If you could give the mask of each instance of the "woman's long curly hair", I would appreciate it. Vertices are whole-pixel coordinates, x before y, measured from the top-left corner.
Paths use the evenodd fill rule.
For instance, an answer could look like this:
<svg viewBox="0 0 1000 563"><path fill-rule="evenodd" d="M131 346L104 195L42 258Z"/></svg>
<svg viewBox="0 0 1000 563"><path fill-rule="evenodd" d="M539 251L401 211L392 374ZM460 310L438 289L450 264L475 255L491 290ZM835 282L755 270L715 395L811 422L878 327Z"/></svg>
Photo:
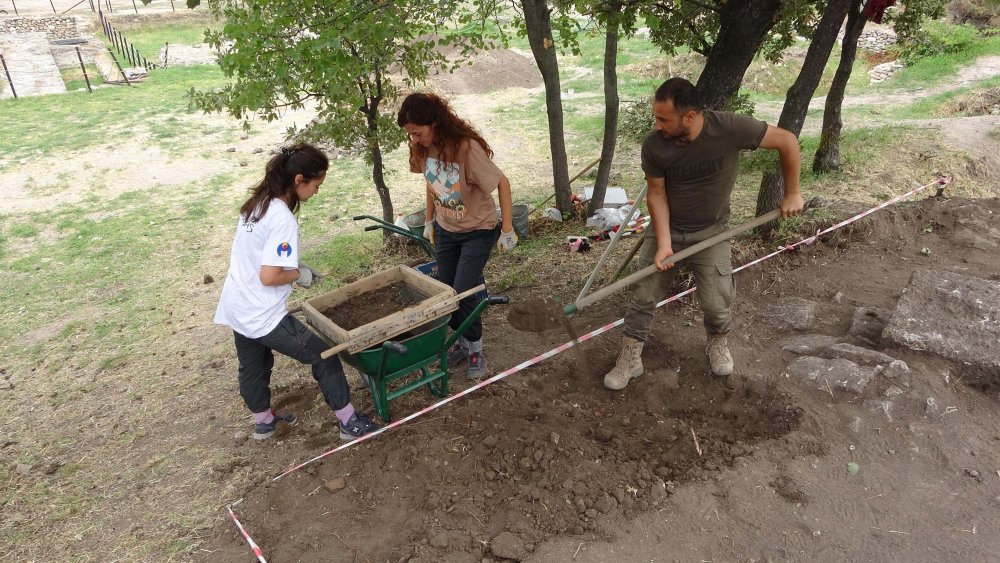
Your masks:
<svg viewBox="0 0 1000 563"><path fill-rule="evenodd" d="M281 198L288 200L291 212L297 213L300 202L295 189L295 179L300 173L305 181L309 181L324 175L329 167L328 157L319 149L307 143L300 143L284 149L268 161L262 181L250 190L251 197L240 207L240 214L246 222L258 222L265 215L272 199Z"/></svg>
<svg viewBox="0 0 1000 563"><path fill-rule="evenodd" d="M397 124L401 127L410 124L424 126L433 125L433 145L438 149L438 161L449 163L456 162L465 141L476 141L483 149L488 157L492 158L493 152L489 145L474 127L456 115L446 100L434 94L428 93L412 93L404 99L397 116ZM428 149L416 143L409 142L410 164L420 170L428 155Z"/></svg>

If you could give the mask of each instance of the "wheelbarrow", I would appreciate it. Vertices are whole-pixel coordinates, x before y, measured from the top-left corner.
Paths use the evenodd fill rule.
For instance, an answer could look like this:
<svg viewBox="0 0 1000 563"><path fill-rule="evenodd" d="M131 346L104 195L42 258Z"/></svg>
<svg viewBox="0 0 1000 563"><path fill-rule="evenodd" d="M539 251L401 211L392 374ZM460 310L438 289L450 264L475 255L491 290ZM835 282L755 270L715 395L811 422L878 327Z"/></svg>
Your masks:
<svg viewBox="0 0 1000 563"><path fill-rule="evenodd" d="M412 266L418 271L435 279L440 279L437 263L437 256L435 248L429 240L407 228L403 228L373 216L369 215L361 215L351 218L355 221L369 219L377 224L365 227L364 231L372 231L378 229L383 229L419 243L431 261L416 264ZM489 297L488 291L484 290L474 296L480 301L485 300ZM477 281L477 285L485 285L485 279L481 276Z"/></svg>
<svg viewBox="0 0 1000 563"><path fill-rule="evenodd" d="M449 337L448 333L450 313L401 335L394 340L388 340L379 345L354 353L340 352L339 356L343 361L357 369L370 388L377 413L382 420L387 422L391 420L389 401L425 385L434 396L445 397L448 393L448 351L489 305L505 304L510 300L505 296L492 296L481 301L459 327ZM417 371L421 377L390 390L389 384Z"/></svg>

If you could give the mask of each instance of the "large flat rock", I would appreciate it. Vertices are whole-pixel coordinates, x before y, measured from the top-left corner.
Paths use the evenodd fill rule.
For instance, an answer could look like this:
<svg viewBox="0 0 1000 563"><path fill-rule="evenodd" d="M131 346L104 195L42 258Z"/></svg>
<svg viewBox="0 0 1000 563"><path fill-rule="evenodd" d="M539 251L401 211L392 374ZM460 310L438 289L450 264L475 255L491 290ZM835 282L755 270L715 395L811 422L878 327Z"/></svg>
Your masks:
<svg viewBox="0 0 1000 563"><path fill-rule="evenodd" d="M842 358L828 359L807 356L803 356L798 358L787 367L785 373L788 377L810 381L818 383L820 389L837 389L860 395L877 372L878 368L861 366L851 361Z"/></svg>
<svg viewBox="0 0 1000 563"><path fill-rule="evenodd" d="M932 353L951 360L965 362L986 368L994 373L1000 370L1000 282L945 271L916 270L883 332L884 339L914 350Z"/></svg>

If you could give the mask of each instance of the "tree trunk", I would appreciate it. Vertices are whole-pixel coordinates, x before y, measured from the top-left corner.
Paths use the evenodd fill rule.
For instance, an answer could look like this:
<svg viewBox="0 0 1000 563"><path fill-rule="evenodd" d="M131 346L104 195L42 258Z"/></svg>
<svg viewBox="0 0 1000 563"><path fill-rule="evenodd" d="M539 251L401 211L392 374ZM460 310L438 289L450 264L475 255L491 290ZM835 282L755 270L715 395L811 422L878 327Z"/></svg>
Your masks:
<svg viewBox="0 0 1000 563"><path fill-rule="evenodd" d="M364 110L368 126L367 142L372 162L372 178L381 203L383 220L390 223L395 222L394 209L389 190L385 182L384 173L384 166L381 148L378 142L378 107L380 99L376 98L370 101ZM384 235L388 236L389 232L384 230Z"/></svg>
<svg viewBox="0 0 1000 563"><path fill-rule="evenodd" d="M604 62L604 79L605 117L601 157L591 199L588 206L588 215L592 214L603 205L616 146L619 108L620 103L617 85L617 73L616 69L619 34L620 15L617 11L609 15L607 23Z"/></svg>
<svg viewBox="0 0 1000 563"><path fill-rule="evenodd" d="M830 0L814 33L799 75L786 94L786 98L778 123L778 127L788 130L798 137L805 119L812 96L822 76L838 34L850 5L855 0ZM784 193L784 184L779 163L774 170L764 173L758 195L756 215L759 216L776 208ZM760 233L769 235L778 223L774 221L761 227Z"/></svg>
<svg viewBox="0 0 1000 563"><path fill-rule="evenodd" d="M841 51L841 59L825 102L824 117L820 142L813 163L812 168L815 173L823 173L840 169L840 142L842 127L842 105L847 85L852 72L856 56L858 40L867 20L862 13L863 0L854 0L848 13L846 28Z"/></svg>
<svg viewBox="0 0 1000 563"><path fill-rule="evenodd" d="M738 90L747 69L760 47L767 33L778 22L783 0L730 0L721 8L719 33L706 61L706 66L699 77L697 88L702 95L708 109L722 109L726 103Z"/></svg>
<svg viewBox="0 0 1000 563"><path fill-rule="evenodd" d="M543 78L545 91L556 206L562 214L572 214L574 209L570 198L571 194L564 134L564 123L561 99L561 89L557 56L552 37L550 10L545 0L522 0L526 31L535 61Z"/></svg>

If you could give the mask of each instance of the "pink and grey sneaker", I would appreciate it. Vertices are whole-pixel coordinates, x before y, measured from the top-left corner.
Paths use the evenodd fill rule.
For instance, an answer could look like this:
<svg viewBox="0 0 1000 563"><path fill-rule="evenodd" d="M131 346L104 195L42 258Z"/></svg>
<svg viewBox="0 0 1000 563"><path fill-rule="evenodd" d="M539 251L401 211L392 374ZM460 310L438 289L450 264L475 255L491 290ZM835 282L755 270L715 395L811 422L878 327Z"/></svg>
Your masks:
<svg viewBox="0 0 1000 563"><path fill-rule="evenodd" d="M453 366L469 358L470 352L468 346L459 340L447 351L447 361L449 366Z"/></svg>
<svg viewBox="0 0 1000 563"><path fill-rule="evenodd" d="M485 355L483 352L471 352L468 357L467 378L471 380L479 380L486 376L487 372L487 363Z"/></svg>
<svg viewBox="0 0 1000 563"><path fill-rule="evenodd" d="M291 426L295 424L296 420L295 414L287 413L276 414L270 423L259 423L255 425L252 437L256 440L264 440L270 438L274 433L279 422L284 422Z"/></svg>

